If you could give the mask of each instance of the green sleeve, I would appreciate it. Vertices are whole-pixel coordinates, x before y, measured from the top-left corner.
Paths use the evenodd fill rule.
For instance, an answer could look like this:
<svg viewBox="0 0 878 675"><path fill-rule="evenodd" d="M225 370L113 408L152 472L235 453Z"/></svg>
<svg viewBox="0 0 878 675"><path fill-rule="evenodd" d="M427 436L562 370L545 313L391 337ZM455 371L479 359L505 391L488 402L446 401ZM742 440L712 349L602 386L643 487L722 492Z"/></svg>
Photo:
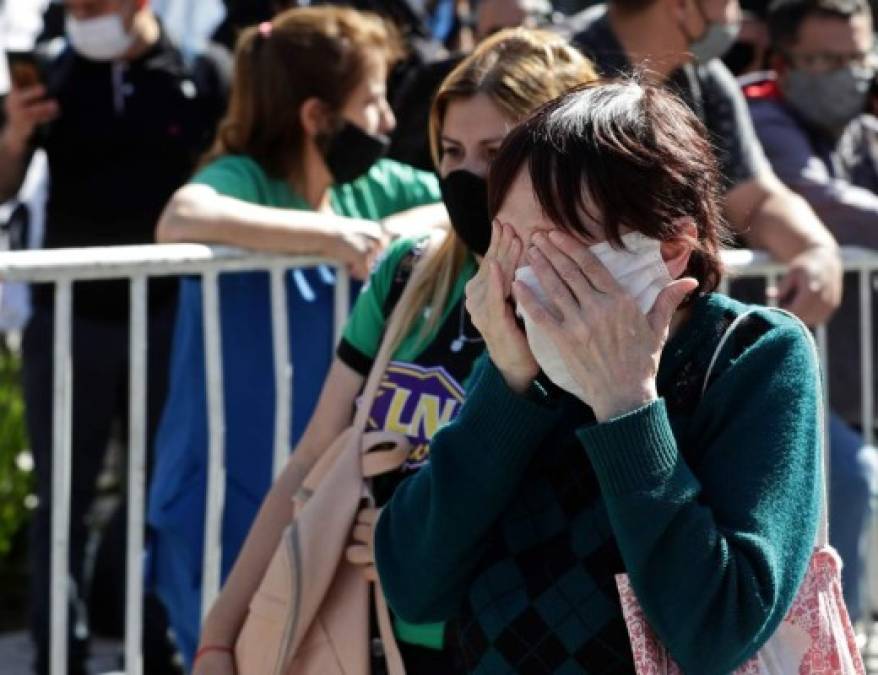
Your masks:
<svg viewBox="0 0 878 675"><path fill-rule="evenodd" d="M820 512L821 436L818 377L812 350L803 328L784 317L721 373L711 385L696 409L690 438L699 439L698 462L690 468L679 450L662 400L608 422L577 431L596 472L615 535L633 587L649 621L683 671L707 675L732 672L771 636L791 605L810 558Z"/></svg>
<svg viewBox="0 0 878 675"><path fill-rule="evenodd" d="M398 240L391 245L373 270L367 283L363 286L345 326L339 352L340 358L356 370L360 371L358 355L365 358L370 364L379 348L386 321L384 310L386 300L391 290L396 272L402 259L411 252L419 239L406 238ZM356 352L351 354L351 348Z"/></svg>
<svg viewBox="0 0 878 675"><path fill-rule="evenodd" d="M224 156L209 164L203 168L191 179L190 183L209 186L223 195L254 203L261 203L265 202L264 195L265 175L261 168L251 159L243 156Z"/></svg>
<svg viewBox="0 0 878 675"><path fill-rule="evenodd" d="M483 357L475 366L473 385L457 418L438 431L431 442L431 462L399 485L389 503L382 509L375 531L375 558L384 591L392 610L404 620L416 623L446 620L458 610L483 551L486 536L513 497L537 448L558 423L562 409L544 405L511 391L490 359Z"/></svg>
<svg viewBox="0 0 878 675"><path fill-rule="evenodd" d="M382 218L417 207L441 201L441 193L438 181L435 175L392 160L380 160L366 176L375 202L375 206L379 213L377 217Z"/></svg>

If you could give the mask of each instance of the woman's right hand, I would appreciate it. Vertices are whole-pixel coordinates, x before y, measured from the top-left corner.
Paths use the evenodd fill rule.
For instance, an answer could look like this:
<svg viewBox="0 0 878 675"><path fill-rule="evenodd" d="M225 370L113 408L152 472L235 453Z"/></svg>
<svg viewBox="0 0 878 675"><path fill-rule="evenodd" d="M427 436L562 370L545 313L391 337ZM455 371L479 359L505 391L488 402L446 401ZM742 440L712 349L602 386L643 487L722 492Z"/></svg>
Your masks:
<svg viewBox="0 0 878 675"><path fill-rule="evenodd" d="M390 242L379 223L366 219L345 219L336 232L330 255L345 264L349 272L355 279L365 280L368 276L374 262Z"/></svg>
<svg viewBox="0 0 878 675"><path fill-rule="evenodd" d="M236 675L236 670L233 656L231 653L218 651L209 651L200 656L196 661L192 671L192 675Z"/></svg>
<svg viewBox="0 0 878 675"><path fill-rule="evenodd" d="M539 373L539 367L529 347L525 333L515 320L514 307L511 298L512 283L523 249L522 242L516 235L512 227L495 221L492 225L491 242L477 273L466 285L466 306L473 323L484 339L491 358L510 388L522 394Z"/></svg>

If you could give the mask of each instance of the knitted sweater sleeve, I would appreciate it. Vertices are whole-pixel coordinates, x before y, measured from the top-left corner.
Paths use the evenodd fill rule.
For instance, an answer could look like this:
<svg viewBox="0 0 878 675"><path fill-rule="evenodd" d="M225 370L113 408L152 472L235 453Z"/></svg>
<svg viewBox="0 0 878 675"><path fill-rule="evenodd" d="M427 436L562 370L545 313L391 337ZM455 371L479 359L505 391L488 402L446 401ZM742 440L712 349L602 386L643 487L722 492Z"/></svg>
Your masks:
<svg viewBox="0 0 878 675"><path fill-rule="evenodd" d="M730 672L748 658L770 637L788 610L807 568L820 514L821 433L818 377L811 347L801 327L783 317L741 354L729 358L699 403L687 443L695 447L696 465L688 466L673 435L663 400L603 424L580 429L578 434L598 476L612 526L633 587L651 625L684 671L707 675Z"/></svg>
<svg viewBox="0 0 878 675"><path fill-rule="evenodd" d="M393 611L404 620L417 623L445 620L458 610L475 566L481 557L485 536L512 498L536 448L557 423L561 411L512 392L490 360L485 359L473 379L473 385L457 418L438 432L431 440L431 462L399 485L390 501L383 509L376 525L374 539L376 564L384 592Z"/></svg>

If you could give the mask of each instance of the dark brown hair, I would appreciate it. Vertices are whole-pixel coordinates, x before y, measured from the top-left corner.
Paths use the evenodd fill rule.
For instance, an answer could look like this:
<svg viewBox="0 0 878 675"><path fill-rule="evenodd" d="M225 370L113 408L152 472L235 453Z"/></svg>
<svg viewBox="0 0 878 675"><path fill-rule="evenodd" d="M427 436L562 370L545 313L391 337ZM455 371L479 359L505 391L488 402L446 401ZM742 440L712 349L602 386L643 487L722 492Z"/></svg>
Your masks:
<svg viewBox="0 0 878 675"><path fill-rule="evenodd" d="M298 168L304 137L298 114L302 104L311 97L318 97L334 112L340 112L348 97L364 78L370 58L390 63L400 55L398 39L392 28L376 15L336 6L294 8L281 13L271 21L246 29L238 40L235 53L234 76L227 113L220 123L214 144L202 160L202 166L226 154L243 154L251 157L274 178L286 178Z"/></svg>
<svg viewBox="0 0 878 675"><path fill-rule="evenodd" d="M611 244L621 248L622 225L662 242L683 237L681 218L691 218L697 226L697 236L686 273L699 281L698 293L715 290L723 273L717 250L725 232L719 205L719 172L705 128L684 103L663 88L628 80L583 85L544 106L508 134L491 165L488 182L489 210L495 216L518 173L525 167L532 181L535 196L546 217L561 228L580 237L590 238L587 222L599 223Z"/></svg>
<svg viewBox="0 0 878 675"><path fill-rule="evenodd" d="M766 18L772 46L775 50L786 50L797 42L801 26L808 17L812 16L834 18L846 20L859 15L872 16L868 0L776 0L770 4Z"/></svg>

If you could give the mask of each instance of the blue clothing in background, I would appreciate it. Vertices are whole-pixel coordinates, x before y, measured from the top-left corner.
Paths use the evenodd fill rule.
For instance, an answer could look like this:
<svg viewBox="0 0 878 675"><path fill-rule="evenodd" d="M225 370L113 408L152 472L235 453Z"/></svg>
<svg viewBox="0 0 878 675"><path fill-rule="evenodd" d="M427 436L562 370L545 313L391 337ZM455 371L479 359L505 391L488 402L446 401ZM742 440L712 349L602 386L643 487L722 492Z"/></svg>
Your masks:
<svg viewBox="0 0 878 675"><path fill-rule="evenodd" d="M157 436L157 460L150 493L149 524L162 534L151 541L151 576L171 615L187 616L189 620L173 622L179 644L188 663L197 644L200 616L208 431L202 315L202 292L200 278L183 280L172 355L170 393ZM225 274L220 277L221 329L226 448L246 449L246 452L226 452L226 497L222 531L222 578L226 578L271 482L275 419L274 361L271 333L269 282L267 272ZM297 442L311 416L333 356L334 271L323 267L290 272L287 277L287 301L292 361L295 365L293 379L292 445Z"/></svg>
<svg viewBox="0 0 878 675"><path fill-rule="evenodd" d="M200 623L202 567L204 544L208 431L201 283L197 278L183 280L173 343L169 393L155 443L155 465L149 497L149 580L167 608L170 622L185 660L189 663L196 648ZM225 424L225 505L221 530L221 579L226 579L271 482L274 451L275 391L269 283L267 272L222 274L219 287ZM298 441L312 414L334 354L334 271L329 267L291 271L286 278L290 347L294 373L291 448ZM329 196L333 213L340 216L373 220L439 201L441 194L435 176L389 160L379 160L365 175L350 183L332 187ZM293 211L311 209L286 181L269 176L254 160L245 156L224 156L203 168L191 181L211 189L220 195L263 206Z"/></svg>

